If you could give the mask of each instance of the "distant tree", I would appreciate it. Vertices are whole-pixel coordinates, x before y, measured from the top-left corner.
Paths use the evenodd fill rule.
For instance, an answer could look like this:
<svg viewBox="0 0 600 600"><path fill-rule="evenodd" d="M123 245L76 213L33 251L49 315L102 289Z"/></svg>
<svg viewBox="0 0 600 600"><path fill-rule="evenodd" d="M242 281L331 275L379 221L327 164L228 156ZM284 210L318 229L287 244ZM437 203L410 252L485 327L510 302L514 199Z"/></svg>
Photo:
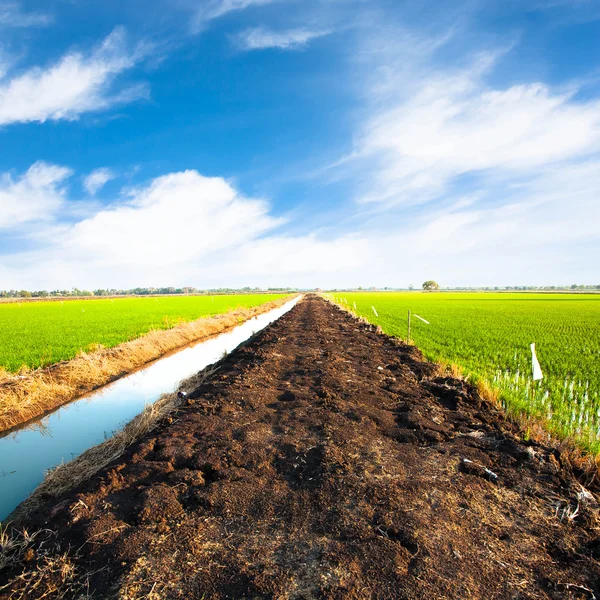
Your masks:
<svg viewBox="0 0 600 600"><path fill-rule="evenodd" d="M429 280L424 282L422 286L423 290L428 291L435 291L439 290L439 286L438 283L433 280Z"/></svg>

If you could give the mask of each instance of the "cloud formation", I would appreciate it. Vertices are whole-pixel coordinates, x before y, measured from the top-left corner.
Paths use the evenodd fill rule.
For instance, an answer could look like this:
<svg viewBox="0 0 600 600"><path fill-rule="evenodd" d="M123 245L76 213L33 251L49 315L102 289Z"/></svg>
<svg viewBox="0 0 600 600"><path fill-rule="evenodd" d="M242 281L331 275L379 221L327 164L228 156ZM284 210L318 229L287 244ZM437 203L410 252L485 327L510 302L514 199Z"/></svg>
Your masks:
<svg viewBox="0 0 600 600"><path fill-rule="evenodd" d="M148 91L144 85L116 88L114 84L117 77L135 65L143 57L144 49L140 47L133 49L128 47L124 29L116 28L92 53L71 52L62 57L58 62L46 68L35 67L11 78L0 79L0 126L13 123L42 122L49 120L74 120L84 113L106 109L113 105L130 102L146 96Z"/></svg>
<svg viewBox="0 0 600 600"><path fill-rule="evenodd" d="M243 198L223 179L204 177L194 170L161 176L146 187L133 191L125 202L110 206L91 217L76 224L69 232L64 242L66 247L77 248L77 255L95 261L116 266L125 264L149 268L170 267L193 260L200 260L206 255L244 242L277 226L281 222L268 214L268 207L263 201Z"/></svg>
<svg viewBox="0 0 600 600"><path fill-rule="evenodd" d="M327 277L351 274L365 259L367 249L363 240L352 235L331 239L319 239L317 235L291 236L278 232L286 220L271 214L268 204L263 200L244 197L223 178L203 176L196 171L192 170L162 176L88 217L68 227L51 227L52 235L39 234L39 249L3 257L2 277L4 286L18 288L91 287L130 287L134 285L155 285L159 282L176 285L218 286L223 285L273 285L293 279L326 281ZM42 208L46 215L54 215L56 206L65 199L59 191L55 205ZM59 181L57 174L47 178L48 182Z"/></svg>
<svg viewBox="0 0 600 600"><path fill-rule="evenodd" d="M34 221L51 220L65 204L65 193L64 184L67 178L71 176L72 171L68 168L50 164L40 161L32 165L22 176L15 179L11 174L7 173L0 176L0 229L8 230L17 228L22 225Z"/></svg>
<svg viewBox="0 0 600 600"><path fill-rule="evenodd" d="M259 27L247 29L239 33L235 38L238 46L244 50L258 50L274 48L284 50L296 50L305 48L310 40L321 37L331 34L331 30L314 30L302 28L296 29L291 29L278 32L265 28Z"/></svg>
<svg viewBox="0 0 600 600"><path fill-rule="evenodd" d="M600 160L591 160L557 169L549 167L539 172L538 176L517 187L507 187L499 203L492 189L479 198L457 203L445 209L436 205L404 220L396 214L394 225L377 237L371 236L371 249L378 256L373 274L378 282L389 281L396 274L405 284L427 278L428 274L446 285L533 285L570 284L583 281L595 283L596 259L598 244L597 224L600 220L600 208L596 200L600 191ZM403 257L400 268L392 264L391 256Z"/></svg>
<svg viewBox="0 0 600 600"><path fill-rule="evenodd" d="M549 167L538 178L510 191L501 204L482 202L480 197L464 198L447 207L407 217L385 213L385 225L337 233L285 234L285 219L273 215L266 201L242 196L230 183L219 177L205 177L194 170L163 175L67 226L61 226L59 215L70 210L63 186L70 170L37 162L18 180L4 175L0 192L1 226L38 243L37 250L6 255L0 260L3 286L17 288L94 287L131 287L137 285L195 285L200 287L258 285L352 286L421 284L421 279L434 277L444 285L506 285L584 282L586 273L596 272L595 254L572 249L596 242L600 210L595 199L600 195L600 161L592 160L558 171ZM553 279L557 267L570 274L573 282ZM28 221L46 219L47 225L30 232ZM18 207L20 211L6 212L4 207Z"/></svg>
<svg viewBox="0 0 600 600"><path fill-rule="evenodd" d="M10 1L0 2L0 28L5 27L23 28L36 27L43 27L49 25L53 20L51 16L47 14L34 12L23 12L19 3Z"/></svg>
<svg viewBox="0 0 600 600"><path fill-rule="evenodd" d="M87 176L84 178L83 185L87 192L92 196L102 189L106 183L116 178L116 174L109 168L98 168L93 171Z"/></svg>
<svg viewBox="0 0 600 600"><path fill-rule="evenodd" d="M481 65L455 73L437 73L415 83L412 93L372 114L364 126L354 153L355 160L368 162L373 170L371 189L362 195L361 200L405 204L413 204L430 201L444 193L455 180L462 176L488 174L496 178L528 176L545 166L588 156L600 150L600 100L580 101L575 100L576 89L557 91L539 82L498 89L486 85L483 76L491 67L492 60L482 72Z"/></svg>
<svg viewBox="0 0 600 600"><path fill-rule="evenodd" d="M241 11L254 6L260 6L270 4L277 0L207 0L200 3L200 6L196 8L192 24L192 31L197 32L202 30L212 21L233 12Z"/></svg>

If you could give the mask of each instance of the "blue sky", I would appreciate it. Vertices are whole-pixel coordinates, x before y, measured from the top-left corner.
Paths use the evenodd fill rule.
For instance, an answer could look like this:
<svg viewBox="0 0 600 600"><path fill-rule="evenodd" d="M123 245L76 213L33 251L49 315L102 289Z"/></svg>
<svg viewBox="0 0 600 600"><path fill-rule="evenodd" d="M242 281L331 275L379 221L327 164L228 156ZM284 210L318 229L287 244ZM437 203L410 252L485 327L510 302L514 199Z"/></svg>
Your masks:
<svg viewBox="0 0 600 600"><path fill-rule="evenodd" d="M76 0L0 0L0 288L187 286L405 286L433 278L445 286L600 283L600 3L596 0L490 0L455 2L383 0L165 0L84 2Z"/></svg>

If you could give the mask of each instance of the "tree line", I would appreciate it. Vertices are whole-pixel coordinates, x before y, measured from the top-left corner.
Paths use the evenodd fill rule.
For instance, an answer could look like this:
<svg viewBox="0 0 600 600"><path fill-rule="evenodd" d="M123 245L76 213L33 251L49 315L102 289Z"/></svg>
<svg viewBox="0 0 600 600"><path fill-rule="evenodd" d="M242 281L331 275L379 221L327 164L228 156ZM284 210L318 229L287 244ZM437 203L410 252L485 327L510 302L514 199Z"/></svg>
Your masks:
<svg viewBox="0 0 600 600"><path fill-rule="evenodd" d="M0 298L36 298L55 297L130 296L161 295L202 295L248 293L256 293L265 292L274 293L295 291L295 288L274 287L265 289L257 287L229 288L221 288L201 289L187 286L185 287L138 287L130 289L101 288L94 290L87 290L78 288L49 290L0 290Z"/></svg>

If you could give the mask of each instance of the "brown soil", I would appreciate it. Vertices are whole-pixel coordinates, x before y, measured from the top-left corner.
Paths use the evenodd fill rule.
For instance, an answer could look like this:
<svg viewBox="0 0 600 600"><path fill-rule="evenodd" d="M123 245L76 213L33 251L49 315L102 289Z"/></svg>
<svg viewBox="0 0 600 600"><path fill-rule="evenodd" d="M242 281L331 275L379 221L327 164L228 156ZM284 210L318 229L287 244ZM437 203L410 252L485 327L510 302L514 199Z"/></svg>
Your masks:
<svg viewBox="0 0 600 600"><path fill-rule="evenodd" d="M49 502L22 524L31 532L46 528L32 542L23 541L0 577L7 586L2 597L73 597L116 598L431 599L435 598L588 599L600 597L600 523L596 498L579 484L560 451L522 440L517 429L463 381L437 376L435 366L422 361L419 351L378 333L318 297L311 296L222 362L219 371L194 391L187 406L161 424L83 486Z"/></svg>
<svg viewBox="0 0 600 600"><path fill-rule="evenodd" d="M91 352L82 352L72 360L63 361L47 367L14 375L0 369L0 433L39 418L62 405L93 391L162 357L169 353L232 328L246 320L280 306L290 300L290 296L249 308L239 308L230 312L179 324L170 329L152 331L133 340L108 349L104 348Z"/></svg>

